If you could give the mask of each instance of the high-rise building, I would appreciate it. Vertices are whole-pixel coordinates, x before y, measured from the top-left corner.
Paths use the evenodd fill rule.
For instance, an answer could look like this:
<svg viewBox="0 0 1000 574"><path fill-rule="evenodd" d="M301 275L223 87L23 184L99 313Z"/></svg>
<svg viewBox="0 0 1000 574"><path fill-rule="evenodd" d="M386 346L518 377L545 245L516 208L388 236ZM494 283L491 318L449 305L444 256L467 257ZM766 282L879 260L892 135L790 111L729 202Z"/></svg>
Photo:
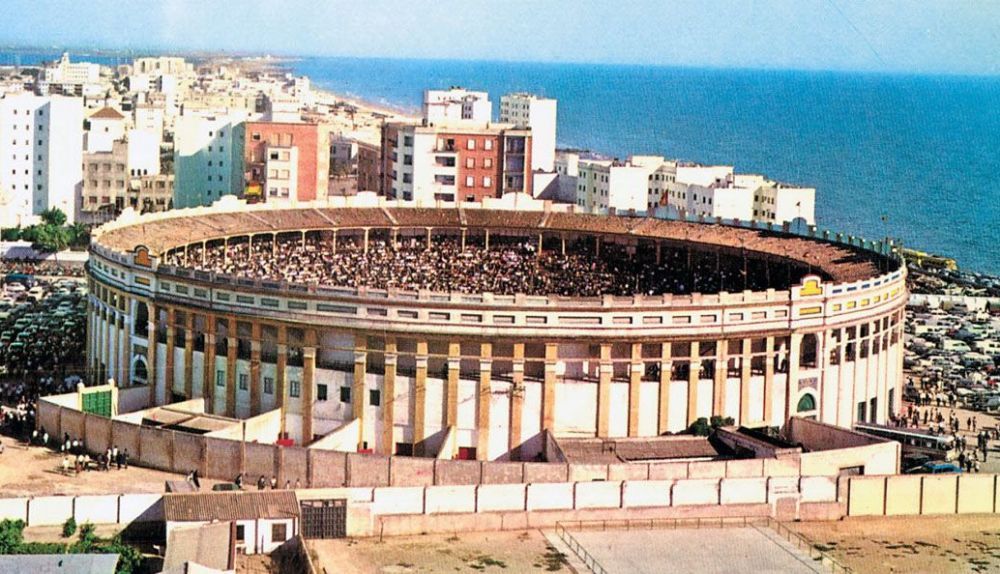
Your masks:
<svg viewBox="0 0 1000 574"><path fill-rule="evenodd" d="M309 201L326 197L330 158L328 132L313 123L268 122L246 122L240 131L244 139L244 194L248 199L270 201Z"/></svg>
<svg viewBox="0 0 1000 574"><path fill-rule="evenodd" d="M177 120L175 136L175 161L174 208L181 208L212 204L226 194L241 196L244 188L243 173L243 138L237 133L248 116L243 113L220 114L191 112L182 115Z"/></svg>
<svg viewBox="0 0 1000 574"><path fill-rule="evenodd" d="M389 197L426 203L438 200L445 201L480 202L486 197L499 197L507 193L521 192L530 194L532 190L531 166L531 132L527 129L519 129L507 124L498 124L477 126L459 122L434 125L419 125L403 123L388 123L383 128L382 143L382 192Z"/></svg>
<svg viewBox="0 0 1000 574"><path fill-rule="evenodd" d="M532 139L532 161L531 168L533 172L553 172L555 168L555 159L557 116L557 100L524 93L515 93L502 96L500 106L500 122L509 123L522 128L526 127L531 129Z"/></svg>
<svg viewBox="0 0 1000 574"><path fill-rule="evenodd" d="M83 115L83 99L58 96L38 96L28 93L8 94L0 100L0 227L25 226L35 223L42 212L53 207L63 211L71 223L75 220L76 199L82 185Z"/></svg>

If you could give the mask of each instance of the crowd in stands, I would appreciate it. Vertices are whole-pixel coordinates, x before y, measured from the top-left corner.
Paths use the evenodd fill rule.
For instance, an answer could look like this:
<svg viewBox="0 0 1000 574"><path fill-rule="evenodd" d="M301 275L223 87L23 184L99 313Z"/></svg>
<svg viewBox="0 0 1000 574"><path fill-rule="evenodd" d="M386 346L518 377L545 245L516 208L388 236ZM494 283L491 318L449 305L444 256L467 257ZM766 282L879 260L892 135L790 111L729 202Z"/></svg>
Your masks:
<svg viewBox="0 0 1000 574"><path fill-rule="evenodd" d="M464 245L455 237L436 237L428 248L426 240L408 239L397 241L370 240L366 250L363 241L341 237L335 245L331 241L312 236L305 241L297 240L261 241L211 245L203 253L200 245L170 253L167 264L246 278L304 284L447 292L577 296L708 293L787 288L809 270L716 252L663 248L657 264L654 253L630 254L614 243L603 246L599 257L591 250L539 250L537 241L522 239L493 242L488 249L483 243Z"/></svg>

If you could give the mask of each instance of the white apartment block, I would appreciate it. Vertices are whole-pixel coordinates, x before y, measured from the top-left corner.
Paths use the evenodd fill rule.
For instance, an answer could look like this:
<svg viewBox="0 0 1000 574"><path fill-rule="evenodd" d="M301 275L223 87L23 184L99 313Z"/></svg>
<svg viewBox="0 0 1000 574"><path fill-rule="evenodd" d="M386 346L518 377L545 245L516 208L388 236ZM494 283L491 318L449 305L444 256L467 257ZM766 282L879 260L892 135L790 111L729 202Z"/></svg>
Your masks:
<svg viewBox="0 0 1000 574"><path fill-rule="evenodd" d="M82 62L70 63L69 53L63 53L59 61L44 69L44 81L48 84L74 85L95 84L100 81L100 65L93 63Z"/></svg>
<svg viewBox="0 0 1000 574"><path fill-rule="evenodd" d="M155 77L165 75L178 75L193 74L194 72L192 64L186 62L184 58L180 57L143 57L134 59L132 67L134 73L149 75Z"/></svg>
<svg viewBox="0 0 1000 574"><path fill-rule="evenodd" d="M492 105L487 92L471 91L457 87L453 87L448 90L426 90L424 94L423 109L423 118L430 123L471 123L486 124L490 122L492 117Z"/></svg>
<svg viewBox="0 0 1000 574"><path fill-rule="evenodd" d="M133 122L135 129L147 132L153 133L158 142L162 142L164 129L165 112L163 107L144 104L135 106L133 113Z"/></svg>
<svg viewBox="0 0 1000 574"><path fill-rule="evenodd" d="M666 202L660 202L690 215L712 218L737 219L744 221L755 220L768 223L782 224L801 217L808 224L814 224L815 189L795 187L769 180L762 175L750 174L735 174L732 166L678 165L676 182L668 187Z"/></svg>
<svg viewBox="0 0 1000 574"><path fill-rule="evenodd" d="M113 108L105 107L90 115L87 119L89 127L85 134L85 151L89 153L108 152L112 151L113 143L124 138L126 130L126 123L125 116Z"/></svg>
<svg viewBox="0 0 1000 574"><path fill-rule="evenodd" d="M555 157L557 122L557 103L556 99L542 98L528 93L515 93L502 96L500 106L500 122L513 124L518 127L531 129L532 141L531 168L533 172L553 172L555 168Z"/></svg>
<svg viewBox="0 0 1000 574"><path fill-rule="evenodd" d="M39 214L50 208L58 208L65 213L69 222L75 221L76 198L82 185L83 121L83 99L58 96L37 96L29 93L7 94L0 101L0 227L25 226L37 223Z"/></svg>
<svg viewBox="0 0 1000 574"><path fill-rule="evenodd" d="M674 181L676 164L659 156L634 156L623 162L615 160L572 158L565 157L571 154L563 154L564 158L560 160L560 171L565 170L569 172L575 163L577 175L576 180L577 204L587 212L598 213L613 209L619 212L630 211L645 213L657 205L660 197L668 184Z"/></svg>
<svg viewBox="0 0 1000 574"><path fill-rule="evenodd" d="M243 162L243 139L235 133L247 118L247 114L214 114L186 113L178 118L175 135L174 168L175 172L174 195L174 208L180 208L211 204L225 195L241 195L244 185Z"/></svg>

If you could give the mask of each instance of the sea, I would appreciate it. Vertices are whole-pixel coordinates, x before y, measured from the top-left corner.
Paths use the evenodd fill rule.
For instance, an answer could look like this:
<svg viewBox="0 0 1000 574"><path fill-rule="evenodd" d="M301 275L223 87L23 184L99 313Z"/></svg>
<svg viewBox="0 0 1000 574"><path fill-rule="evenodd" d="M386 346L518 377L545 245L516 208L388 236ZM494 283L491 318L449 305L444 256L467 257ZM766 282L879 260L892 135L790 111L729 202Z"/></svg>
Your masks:
<svg viewBox="0 0 1000 574"><path fill-rule="evenodd" d="M315 86L407 112L418 113L423 90L460 86L489 92L497 109L500 95L514 91L527 91L558 99L558 145L580 148L623 159L630 155L657 155L702 163L734 165L739 172L764 173L770 178L817 189L817 220L819 227L875 239L891 236L911 247L955 258L962 269L1000 275L1000 76L910 75L831 72L707 69L645 66L313 57L287 60L293 72L309 76ZM57 53L0 53L0 64L30 64L55 58ZM108 65L127 62L119 55L74 56Z"/></svg>

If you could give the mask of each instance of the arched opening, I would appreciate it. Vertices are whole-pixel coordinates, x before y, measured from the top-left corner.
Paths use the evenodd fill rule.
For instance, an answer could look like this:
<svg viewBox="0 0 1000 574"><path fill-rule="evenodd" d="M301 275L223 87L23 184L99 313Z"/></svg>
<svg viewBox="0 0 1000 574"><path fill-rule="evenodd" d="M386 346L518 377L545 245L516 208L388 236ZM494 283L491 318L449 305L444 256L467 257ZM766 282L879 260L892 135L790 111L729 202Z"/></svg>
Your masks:
<svg viewBox="0 0 1000 574"><path fill-rule="evenodd" d="M149 380L148 368L146 358L141 355L138 355L133 358L132 365L132 373L131 380L133 384L148 384Z"/></svg>
<svg viewBox="0 0 1000 574"><path fill-rule="evenodd" d="M818 339L816 334L809 333L804 335L801 342L800 351L800 368L813 368L817 367L817 359Z"/></svg>
<svg viewBox="0 0 1000 574"><path fill-rule="evenodd" d="M811 393L807 393L802 396L798 402L796 410L799 413L811 412L816 410L816 402L814 397Z"/></svg>

